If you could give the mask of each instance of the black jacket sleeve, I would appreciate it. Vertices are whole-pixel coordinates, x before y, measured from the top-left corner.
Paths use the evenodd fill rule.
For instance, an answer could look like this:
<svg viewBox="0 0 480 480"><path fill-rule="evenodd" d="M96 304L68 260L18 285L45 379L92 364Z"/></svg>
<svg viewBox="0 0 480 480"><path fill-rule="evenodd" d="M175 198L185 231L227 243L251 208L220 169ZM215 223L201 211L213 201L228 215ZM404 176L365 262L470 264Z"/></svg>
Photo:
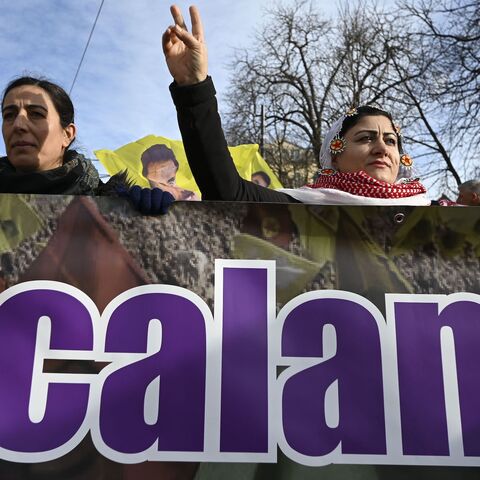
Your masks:
<svg viewBox="0 0 480 480"><path fill-rule="evenodd" d="M215 89L212 81L209 76L205 81L191 86L179 86L173 82L169 87L177 110L178 121L186 153L191 170L200 189L204 200L245 201L265 202L298 203L295 199L286 194L257 185L241 178L237 171L229 152L222 128L215 95Z"/></svg>

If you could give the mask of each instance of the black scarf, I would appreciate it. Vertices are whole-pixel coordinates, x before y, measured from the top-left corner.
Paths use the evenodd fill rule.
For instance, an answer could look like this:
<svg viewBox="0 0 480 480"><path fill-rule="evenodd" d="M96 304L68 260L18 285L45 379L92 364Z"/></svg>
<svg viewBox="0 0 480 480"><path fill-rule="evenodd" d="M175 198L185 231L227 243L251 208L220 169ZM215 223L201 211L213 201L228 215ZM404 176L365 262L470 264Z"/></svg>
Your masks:
<svg viewBox="0 0 480 480"><path fill-rule="evenodd" d="M0 193L21 193L44 194L85 195L91 195L95 194L100 184L100 181L98 173L91 161L75 151L69 151L63 165L54 169L45 171L26 173L17 172L9 161L7 157L0 158Z"/></svg>

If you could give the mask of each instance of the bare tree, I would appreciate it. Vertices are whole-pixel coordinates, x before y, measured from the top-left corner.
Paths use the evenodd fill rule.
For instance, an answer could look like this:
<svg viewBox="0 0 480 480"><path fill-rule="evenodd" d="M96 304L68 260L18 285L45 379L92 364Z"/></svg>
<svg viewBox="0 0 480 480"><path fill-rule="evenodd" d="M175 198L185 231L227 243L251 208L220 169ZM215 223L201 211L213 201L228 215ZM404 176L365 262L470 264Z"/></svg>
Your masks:
<svg viewBox="0 0 480 480"><path fill-rule="evenodd" d="M227 124L227 132L230 138L241 139L246 137L250 140L259 138L259 109L262 104L266 107L265 121L267 143L282 144L286 135L290 144L299 146L318 154L325 112L325 108L317 98L320 93L318 82L326 76L326 57L331 54L324 48L318 48L332 34L330 24L309 6L302 2L290 7L279 6L268 13L266 27L258 34L253 57L247 52L240 52L235 60L233 74L234 82L229 96L230 102L230 113Z"/></svg>
<svg viewBox="0 0 480 480"><path fill-rule="evenodd" d="M440 190L452 192L466 178L473 175L479 160L478 139L480 132L480 84L479 80L480 66L480 3L461 0L442 0L434 2L430 0L405 0L400 5L403 12L410 20L410 38L414 40L417 62L422 59L424 66L422 73L414 82L407 80L397 90L397 102L402 103L407 107L407 116L413 128L408 138L416 149L417 156L423 160L422 176L432 178L432 183ZM409 66L399 66L394 57L393 65L401 77L406 77Z"/></svg>
<svg viewBox="0 0 480 480"><path fill-rule="evenodd" d="M479 98L479 1L468 3L461 0L404 0L398 9L385 11L376 4L362 1L353 5L346 3L340 6L334 22L321 14L313 3L297 0L291 5L278 5L268 12L265 23L259 31L252 49L238 52L232 67L232 82L229 97L229 110L226 117L227 134L231 142L261 142L260 107L265 105L265 143L278 146L267 151L267 159L280 173L283 156L278 151L280 145L293 145L304 152L303 162L318 158L324 134L339 113L359 104L379 104L390 110L403 126L405 138L418 162L422 175L439 188L453 188L474 169L478 160Z"/></svg>
<svg viewBox="0 0 480 480"><path fill-rule="evenodd" d="M268 12L265 24L257 35L252 54L247 51L238 52L232 67L232 85L229 96L229 111L226 118L227 136L231 142L260 142L260 106L265 105L265 127L266 143L294 145L305 152L304 161L314 159L318 162L322 139L331 124L341 112L361 103L375 104L384 101L387 97L386 93L398 83L398 76L392 76L390 45L395 43L401 51L405 43L403 25L386 21L388 15L375 5L361 2L354 6L342 6L335 22L324 17L313 4L298 0L289 6L278 5Z"/></svg>

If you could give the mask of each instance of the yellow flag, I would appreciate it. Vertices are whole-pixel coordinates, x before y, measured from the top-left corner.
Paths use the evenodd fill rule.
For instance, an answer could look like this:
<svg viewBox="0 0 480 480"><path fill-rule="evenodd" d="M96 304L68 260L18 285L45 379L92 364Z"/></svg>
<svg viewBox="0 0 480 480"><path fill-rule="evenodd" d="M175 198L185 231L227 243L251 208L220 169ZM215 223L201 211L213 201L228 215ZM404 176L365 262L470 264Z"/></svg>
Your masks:
<svg viewBox="0 0 480 480"><path fill-rule="evenodd" d="M4 194L0 196L0 253L4 253L12 250L18 246L23 240L32 236L39 230L42 225L42 221L32 208L20 195L8 194Z"/></svg>
<svg viewBox="0 0 480 480"><path fill-rule="evenodd" d="M108 150L98 150L94 153L110 175L127 170L129 179L135 184L144 187L153 187L157 186L172 193L177 200L199 200L200 192L189 166L182 142L155 135L150 135L128 144L114 151ZM250 144L231 147L229 149L238 172L244 178L274 189L282 187L281 183L260 154L258 145Z"/></svg>

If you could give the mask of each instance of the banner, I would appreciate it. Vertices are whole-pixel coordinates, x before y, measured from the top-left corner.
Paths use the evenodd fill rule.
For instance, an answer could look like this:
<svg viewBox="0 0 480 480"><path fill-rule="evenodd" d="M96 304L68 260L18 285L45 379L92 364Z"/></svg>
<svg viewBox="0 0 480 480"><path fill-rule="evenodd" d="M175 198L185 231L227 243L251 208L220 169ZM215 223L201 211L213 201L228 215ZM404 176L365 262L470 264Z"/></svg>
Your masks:
<svg viewBox="0 0 480 480"><path fill-rule="evenodd" d="M9 230L19 223L23 237L1 253L0 339L0 478L183 478L187 479L338 478L399 478L407 472L413 478L438 478L438 474L456 478L476 478L480 461L480 299L479 254L480 208L332 207L299 205L197 202L175 204L166 216L142 217L119 198L0 195L0 210L9 205ZM31 218L34 228L25 228L25 216Z"/></svg>
<svg viewBox="0 0 480 480"><path fill-rule="evenodd" d="M201 195L187 161L185 151L182 142L159 136L150 135L126 145L114 151L106 150L98 150L94 153L111 176L127 170L129 179L135 184L144 187L158 187L170 192L178 200L199 200ZM240 175L244 178L266 187L275 189L283 187L276 176L259 153L259 146L254 144L229 147L230 154Z"/></svg>

